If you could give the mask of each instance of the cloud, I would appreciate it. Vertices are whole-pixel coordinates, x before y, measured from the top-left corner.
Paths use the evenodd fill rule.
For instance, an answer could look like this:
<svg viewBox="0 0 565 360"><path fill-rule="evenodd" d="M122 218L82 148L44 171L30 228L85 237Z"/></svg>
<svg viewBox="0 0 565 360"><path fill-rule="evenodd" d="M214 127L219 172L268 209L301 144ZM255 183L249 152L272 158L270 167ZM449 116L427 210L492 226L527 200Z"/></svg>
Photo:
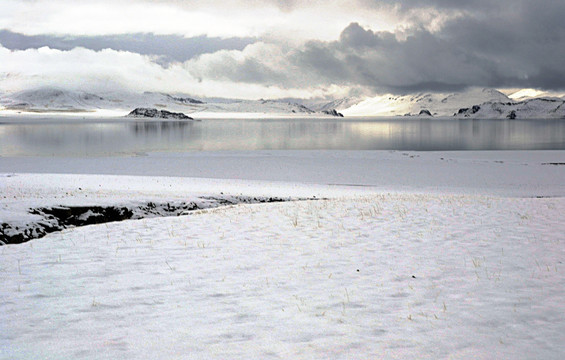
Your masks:
<svg viewBox="0 0 565 360"><path fill-rule="evenodd" d="M478 9L445 21L440 28L434 31L417 25L396 32L384 31L372 31L356 23L351 24L343 30L338 40L331 42L311 41L292 55L301 66L314 72L324 81L345 85L363 85L378 91L390 91L395 92L459 90L471 86L496 87L542 88L556 90L565 89L565 70L562 63L565 56L565 3L548 1L534 3L525 1L513 1L513 6L499 12L479 11L486 3L477 1ZM418 1L417 4L448 5L440 1ZM456 7L457 2L451 3L450 8ZM468 7L459 3L461 9Z"/></svg>
<svg viewBox="0 0 565 360"><path fill-rule="evenodd" d="M266 85L275 85L288 84L289 76L286 72L291 65L286 61L286 55L279 46L260 42L248 46L241 51L233 50L229 51L225 50L220 51L210 54L205 54L185 63L184 66L191 75L199 79L211 79L245 83L254 83Z"/></svg>
<svg viewBox="0 0 565 360"><path fill-rule="evenodd" d="M201 0L183 1L171 0L159 1L137 0L38 0L32 1L2 0L2 12L0 12L0 29L28 35L92 36L142 33L150 33L158 35L179 35L188 38L202 36L226 38L241 37L282 37L291 41L313 39L333 40L352 18L363 23L369 23L375 28L392 27L390 14L382 14L376 11L356 7L342 1L333 0L325 1L301 1L261 0L245 1L241 0L227 1Z"/></svg>
<svg viewBox="0 0 565 360"><path fill-rule="evenodd" d="M188 1L183 7L178 4L163 2L114 0L95 0L73 1L69 0L29 1L3 0L0 16L0 28L28 35L54 34L59 35L85 36L142 33L152 33L158 35L180 35L186 37L194 37L201 36L229 38L254 36L269 24L269 19L276 13L276 9L247 7L238 12L230 11L230 6L218 4L213 8L195 1L195 6L190 7Z"/></svg>
<svg viewBox="0 0 565 360"><path fill-rule="evenodd" d="M459 47L455 47L450 43L439 38L425 30L419 30L401 40L390 32L373 32L362 28L359 24L353 23L343 31L338 41L329 43L314 42L306 44L304 48L293 55L299 63L310 69L328 81L346 85L363 85L377 90L396 91L434 90L451 89L459 87L489 85L493 75L490 64Z"/></svg>
<svg viewBox="0 0 565 360"><path fill-rule="evenodd" d="M473 86L505 88L540 88L552 90L565 89L565 21L565 1L502 0L495 2L484 0L414 0L397 1L383 0L329 1L304 1L256 0L244 7L244 2L237 0L229 3L213 1L117 1L107 28L94 24L105 2L73 2L54 0L48 3L42 1L24 2L33 16L25 21L17 16L10 18L0 14L0 25L13 30L0 32L0 43L16 35L21 43L10 45L14 49L28 48L24 51L13 51L0 62L0 71L14 79L60 79L69 74L98 83L100 79L118 79L125 86L143 90L181 91L212 96L276 97L312 93L324 95L357 91L404 93L418 91L451 91ZM70 6L61 13L50 13L37 24L33 22L39 4L57 9L63 4ZM91 9L92 21L81 24L84 9ZM86 30L97 32L110 31L105 35L78 36ZM33 52L32 48L43 45L67 51L44 50ZM59 35L28 35L54 28ZM58 59L48 67L41 62L49 55ZM73 14L78 14L68 26L59 22ZM145 34L134 32L140 28L157 33ZM28 36L15 34L17 27ZM77 44L91 49L72 49ZM175 61L163 61L163 54ZM10 6L17 7L13 1L7 0ZM28 61L36 66L23 66ZM99 50L106 46L115 50ZM228 89L234 90L234 94L227 94Z"/></svg>
<svg viewBox="0 0 565 360"><path fill-rule="evenodd" d="M233 70L223 70L223 76L208 76L213 73L213 62L205 58L201 60L195 59L182 63L172 63L166 66L160 65L154 57L128 52L108 49L97 51L81 48L76 48L66 51L52 49L45 47L37 49L19 50L10 50L0 46L0 91L15 91L44 86L53 86L63 88L85 90L101 94L124 90L137 92L154 91L190 94L201 97L226 97L247 99L292 97L296 98L325 97L344 90L334 87L323 89L315 86L287 87L280 85L275 81L265 81L264 75L260 75L260 69L248 72L247 78L231 79L230 74L234 75L237 68L252 67L254 59L245 60L240 55L241 63L235 61ZM194 76L192 68L207 69L206 78ZM238 51L220 51L216 56L237 55ZM247 54L258 54L261 50L261 45L247 50Z"/></svg>
<svg viewBox="0 0 565 360"><path fill-rule="evenodd" d="M68 51L55 50L46 47L21 51L11 51L0 46L0 71L10 80L1 82L4 87L17 90L28 87L51 85L79 89L84 88L98 90L117 88L124 88L141 89L145 87L153 88L161 82L168 82L172 84L176 81L191 80L176 66L172 66L166 69L152 61L150 57L127 52L110 50L94 51L82 48L78 48Z"/></svg>
<svg viewBox="0 0 565 360"><path fill-rule="evenodd" d="M205 35L196 37L188 38L178 35L158 35L146 33L89 36L26 35L12 32L7 30L0 30L0 44L11 50L24 50L45 47L61 50L70 50L76 47L81 47L93 50L111 49L131 52L146 55L153 55L162 57L164 62L183 62L204 53L211 53L220 50L242 50L248 45L256 41L254 38L211 38Z"/></svg>

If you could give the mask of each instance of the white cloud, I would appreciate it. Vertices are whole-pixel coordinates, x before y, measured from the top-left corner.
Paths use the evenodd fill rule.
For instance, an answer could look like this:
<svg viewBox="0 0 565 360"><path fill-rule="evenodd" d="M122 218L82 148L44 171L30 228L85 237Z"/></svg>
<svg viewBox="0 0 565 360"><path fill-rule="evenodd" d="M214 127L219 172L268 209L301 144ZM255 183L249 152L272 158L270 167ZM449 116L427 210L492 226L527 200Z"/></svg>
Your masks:
<svg viewBox="0 0 565 360"><path fill-rule="evenodd" d="M350 89L378 92L451 91L471 86L494 87L526 87L560 90L565 87L565 73L563 69L565 30L563 23L565 3L545 0L542 6L523 0L513 0L518 6L507 12L508 0L493 5L487 0L353 0L349 2L334 0L294 0L210 1L198 0L102 0L98 1L42 0L23 1L3 0L0 16L0 29L27 34L57 34L81 41L77 35L128 34L140 32L186 36L202 35L223 37L252 36L254 43L241 50L208 51L183 63L173 63L126 51L76 49L69 51L55 51L47 48L16 52L3 51L0 67L1 86L8 90L24 83L67 83L75 87L102 87L106 84L116 84L139 90L176 91L208 96L277 97L341 93ZM170 46L183 48L180 42L171 42Z"/></svg>
<svg viewBox="0 0 565 360"><path fill-rule="evenodd" d="M15 91L44 86L53 86L97 92L113 91L117 89L131 90L136 92L147 91L180 92L200 96L231 97L247 99L294 97L308 98L325 96L345 92L344 88L336 87L317 88L316 86L288 87L274 83L264 84L250 81L245 83L233 80L228 77L216 78L211 77L199 78L191 74L191 68L206 74L212 73L206 67L214 68L215 60L209 57L198 60L172 64L167 67L163 67L153 61L151 57L129 52L110 50L95 51L82 48L65 51L44 48L19 51L11 51L0 46L0 71L1 85L4 91ZM214 55L220 58L231 56L240 62L262 50L257 46L252 46L249 50L228 52L222 51Z"/></svg>
<svg viewBox="0 0 565 360"><path fill-rule="evenodd" d="M187 10L163 4L147 4L131 2L115 1L110 2L102 1L76 1L70 2L58 0L47 2L18 2L8 0L7 8L11 11L0 14L0 27L30 35L45 34L100 35L151 32L155 34L181 34L187 37L202 35L225 37L255 35L253 27L259 27L265 23L265 13L259 16L251 11L249 17L257 17L254 26L246 23L246 19L220 12L216 13L194 10Z"/></svg>
<svg viewBox="0 0 565 360"><path fill-rule="evenodd" d="M144 1L104 0L100 1L40 0L32 1L2 0L2 11L0 15L0 28L29 35L48 34L67 35L104 35L134 33L175 34L191 37L202 35L213 37L231 37L264 36L272 38L284 38L292 42L298 40L311 39L332 40L336 38L344 27L354 20L374 29L391 29L396 27L396 18L379 8L371 9L361 9L342 1L315 1L283 6L284 1L192 1L188 2L176 1Z"/></svg>

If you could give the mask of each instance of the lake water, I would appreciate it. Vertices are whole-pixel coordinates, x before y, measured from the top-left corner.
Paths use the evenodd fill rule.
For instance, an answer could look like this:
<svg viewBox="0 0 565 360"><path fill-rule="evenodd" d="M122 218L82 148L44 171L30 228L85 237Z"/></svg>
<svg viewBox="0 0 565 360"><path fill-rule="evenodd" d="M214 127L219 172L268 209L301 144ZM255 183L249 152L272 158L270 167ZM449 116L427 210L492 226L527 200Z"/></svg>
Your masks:
<svg viewBox="0 0 565 360"><path fill-rule="evenodd" d="M139 121L125 120L113 121L88 119L83 121L68 120L27 123L14 123L14 119L0 118L0 156L86 156L123 155L165 151L176 152L206 150L305 150L309 149L374 150L415 150L422 151L447 150L565 150L565 120L525 120L415 119L396 118L324 119L213 119L194 122L166 121Z"/></svg>

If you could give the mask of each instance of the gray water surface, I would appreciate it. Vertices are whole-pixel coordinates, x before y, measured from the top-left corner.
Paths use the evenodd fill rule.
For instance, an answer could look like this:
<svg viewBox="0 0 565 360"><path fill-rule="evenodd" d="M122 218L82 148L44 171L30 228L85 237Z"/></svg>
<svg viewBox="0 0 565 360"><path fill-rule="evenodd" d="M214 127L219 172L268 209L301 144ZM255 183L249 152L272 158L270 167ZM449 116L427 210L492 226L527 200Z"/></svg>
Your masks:
<svg viewBox="0 0 565 360"><path fill-rule="evenodd" d="M466 150L565 150L565 120L496 120L440 119L373 118L345 119L213 119L194 122L178 121L142 121L122 120L110 121L101 119L48 121L18 122L13 119L0 119L0 156L116 156L155 152L169 152L231 150L411 150L419 151Z"/></svg>

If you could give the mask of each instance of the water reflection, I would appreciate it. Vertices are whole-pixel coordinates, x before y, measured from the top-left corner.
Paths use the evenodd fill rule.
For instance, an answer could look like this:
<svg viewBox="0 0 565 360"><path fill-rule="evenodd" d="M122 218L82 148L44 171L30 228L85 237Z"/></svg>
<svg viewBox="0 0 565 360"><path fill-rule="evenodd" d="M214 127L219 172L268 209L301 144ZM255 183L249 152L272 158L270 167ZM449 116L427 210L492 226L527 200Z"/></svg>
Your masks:
<svg viewBox="0 0 565 360"><path fill-rule="evenodd" d="M28 124L0 124L0 156L30 156L37 155L60 156L96 156L132 154L157 151L232 150L288 149L398 150L498 150L521 149L565 149L565 120L535 120L529 121L515 120L423 119L392 119L293 119L271 120L207 120L200 122L154 122L148 121L130 122L71 122Z"/></svg>

